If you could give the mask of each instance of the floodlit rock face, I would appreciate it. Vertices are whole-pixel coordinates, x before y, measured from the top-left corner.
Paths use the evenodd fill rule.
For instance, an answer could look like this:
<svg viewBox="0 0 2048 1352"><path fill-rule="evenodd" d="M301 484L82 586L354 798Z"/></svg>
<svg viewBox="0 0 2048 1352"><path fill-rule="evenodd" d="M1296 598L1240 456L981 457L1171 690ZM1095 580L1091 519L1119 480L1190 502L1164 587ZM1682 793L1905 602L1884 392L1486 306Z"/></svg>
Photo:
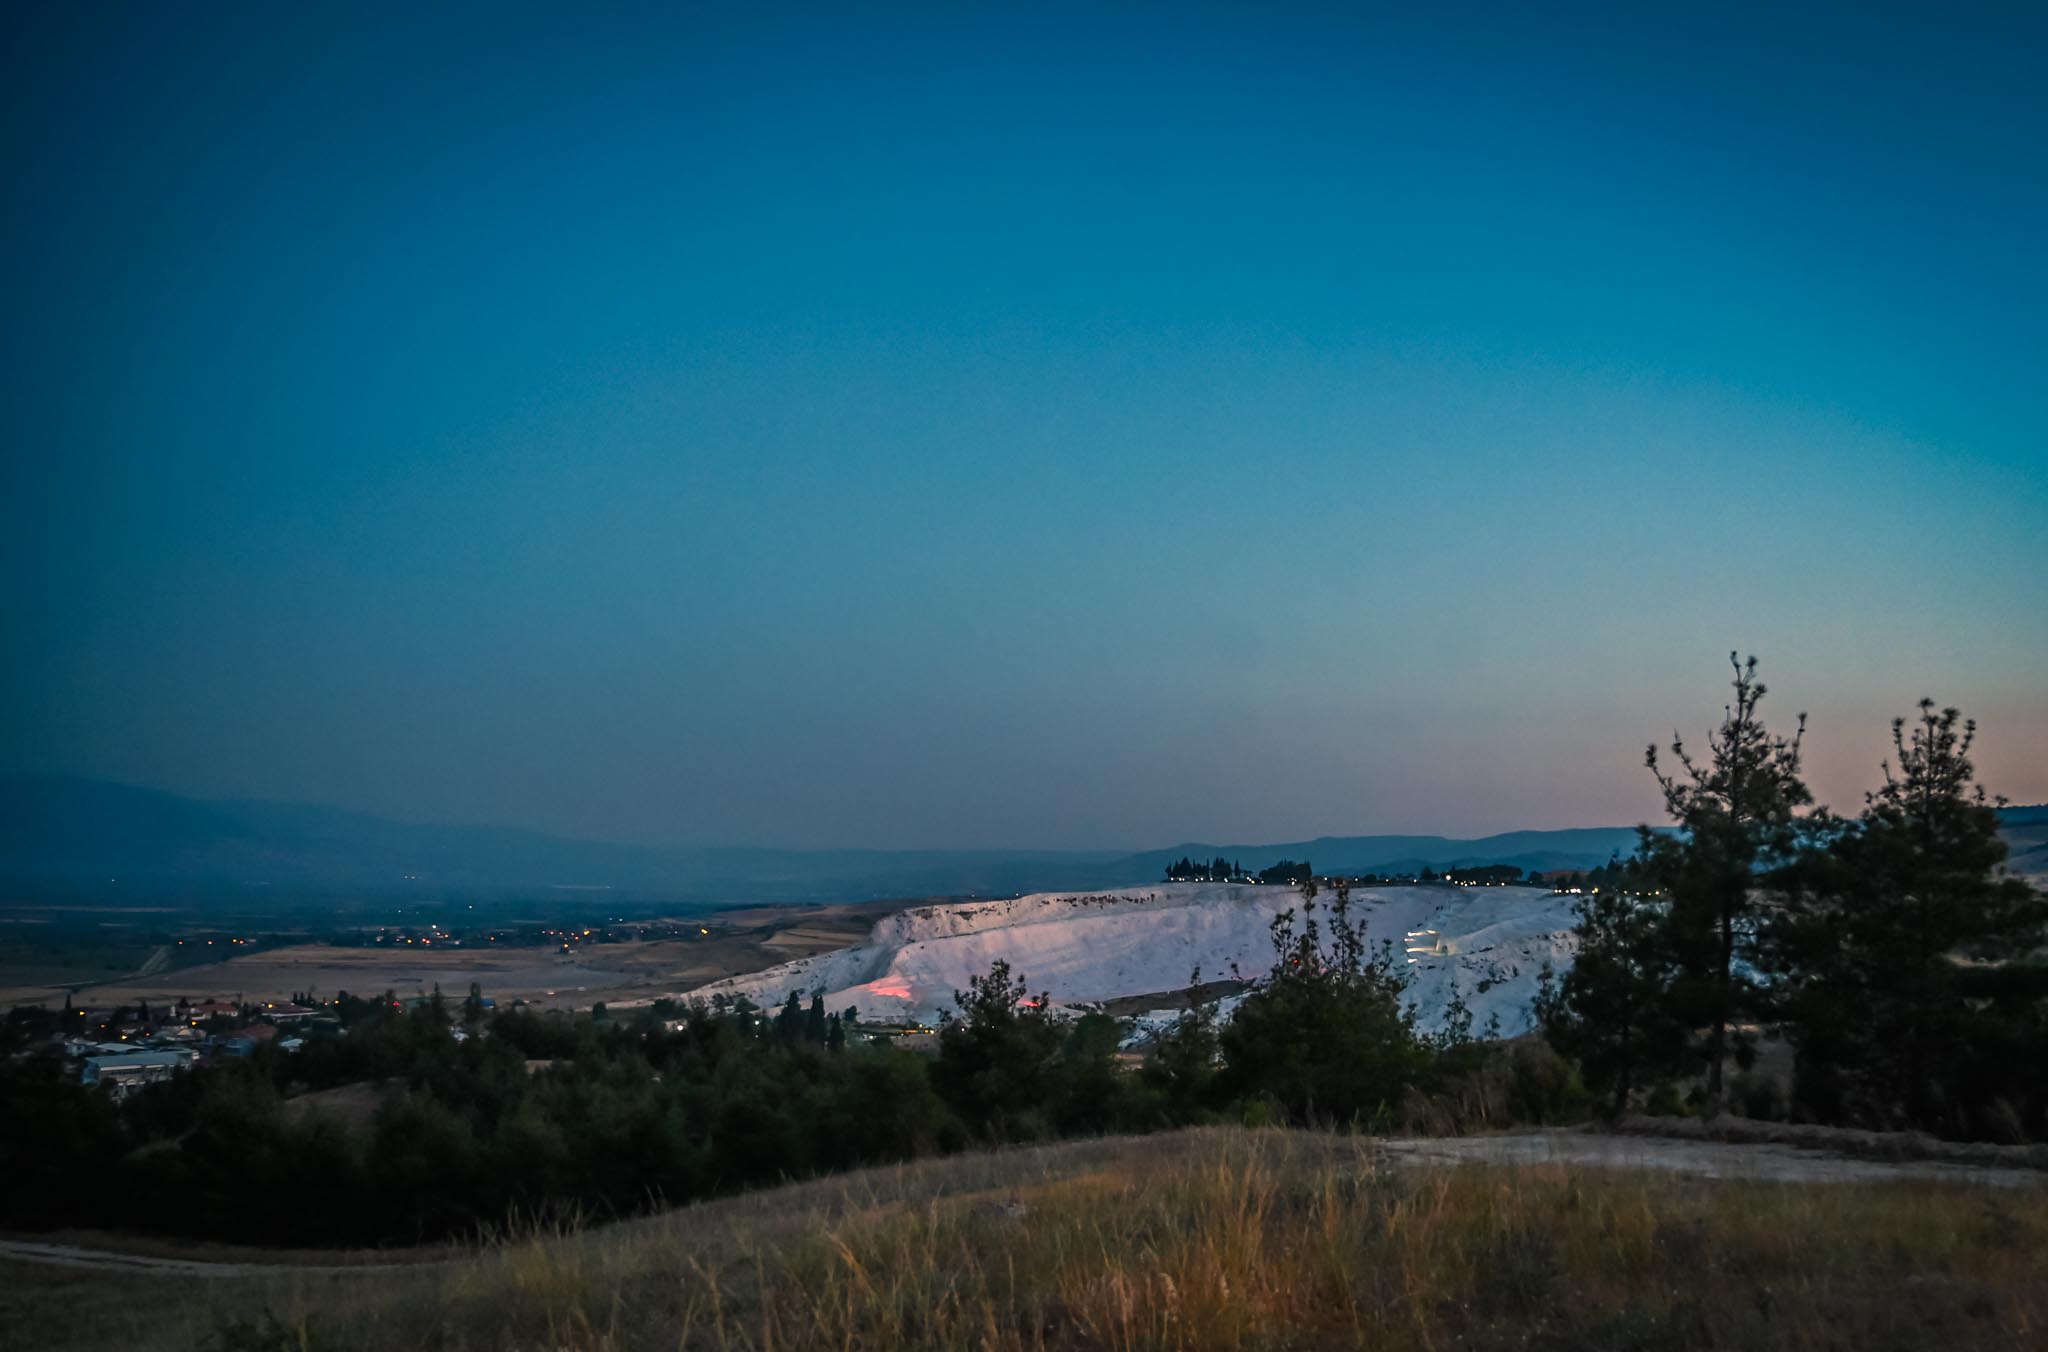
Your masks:
<svg viewBox="0 0 2048 1352"><path fill-rule="evenodd" d="M1271 922L1302 902L1292 887L1191 883L1093 893L1057 893L913 909L885 918L863 945L799 960L688 992L688 997L745 996L762 1007L780 1004L791 992L823 994L828 1010L855 1007L866 1021L928 1022L953 1007L953 993L999 960L1058 1006L1072 1008L1120 998L1181 991L1198 965L1204 980L1261 976L1272 965ZM1530 1005L1545 961L1561 972L1571 961L1572 898L1533 888L1464 888L1428 885L1358 889L1352 893L1353 913L1374 946L1388 941L1414 978L1409 994L1424 1030L1438 1029L1454 993L1462 993L1479 1033L1496 1017L1501 1035L1512 1036L1532 1027ZM1176 1005L1175 995L1164 994L1161 1008Z"/></svg>

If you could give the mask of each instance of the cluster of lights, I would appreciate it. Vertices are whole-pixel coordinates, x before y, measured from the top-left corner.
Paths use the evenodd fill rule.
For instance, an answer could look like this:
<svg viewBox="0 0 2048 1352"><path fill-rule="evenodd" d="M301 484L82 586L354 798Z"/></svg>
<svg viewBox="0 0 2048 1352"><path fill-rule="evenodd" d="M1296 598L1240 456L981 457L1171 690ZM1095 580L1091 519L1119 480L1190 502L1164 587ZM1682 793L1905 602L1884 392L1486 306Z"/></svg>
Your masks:
<svg viewBox="0 0 2048 1352"><path fill-rule="evenodd" d="M437 939L446 943L459 943L454 934L435 923L429 925L427 933L419 937L401 934L396 936L397 942L404 945L431 946ZM378 942L382 942L389 932L381 932L378 937Z"/></svg>

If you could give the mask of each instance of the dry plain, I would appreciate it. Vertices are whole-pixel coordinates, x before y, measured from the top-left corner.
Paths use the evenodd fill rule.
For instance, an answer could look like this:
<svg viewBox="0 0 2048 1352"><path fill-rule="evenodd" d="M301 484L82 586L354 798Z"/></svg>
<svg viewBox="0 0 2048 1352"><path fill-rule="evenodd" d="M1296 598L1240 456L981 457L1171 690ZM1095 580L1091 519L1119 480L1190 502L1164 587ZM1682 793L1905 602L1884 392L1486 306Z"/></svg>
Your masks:
<svg viewBox="0 0 2048 1352"><path fill-rule="evenodd" d="M282 1000L302 991L324 999L342 991L369 996L388 990L400 996L430 993L437 986L450 995L465 994L472 980L499 1003L522 1000L548 1007L587 1007L593 1003L644 1000L858 943L881 917L918 901L812 906L765 906L723 911L681 922L702 931L698 938L576 943L568 952L553 946L472 941L459 946L349 946L313 942L270 948L218 962L131 974L62 988L42 980L0 979L0 1005L61 1001L68 989L77 1003L115 1005L144 1000L154 1004L186 999Z"/></svg>

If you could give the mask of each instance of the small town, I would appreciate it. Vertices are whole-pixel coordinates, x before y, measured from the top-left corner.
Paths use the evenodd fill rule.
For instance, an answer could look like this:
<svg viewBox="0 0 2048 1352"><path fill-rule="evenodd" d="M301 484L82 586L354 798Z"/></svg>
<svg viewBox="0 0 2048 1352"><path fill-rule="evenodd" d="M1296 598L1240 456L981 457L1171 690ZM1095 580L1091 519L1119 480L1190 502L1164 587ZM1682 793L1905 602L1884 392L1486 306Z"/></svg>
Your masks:
<svg viewBox="0 0 2048 1352"><path fill-rule="evenodd" d="M309 1035L344 1036L351 1021L362 1012L382 1007L405 1009L430 1004L437 996L389 997L386 1002L359 1001L344 992L329 1001L308 996L286 1001L245 1002L216 998L157 1005L142 1003L113 1007L71 1006L52 1011L38 1005L11 1008L4 1019L4 1046L16 1057L59 1052L81 1085L101 1087L116 1100L125 1099L143 1086L163 1082L182 1072L233 1058L246 1058L263 1046L287 1055L302 1050ZM496 1003L478 994L474 1007L488 1012ZM458 1042L471 1034L457 1022L449 1030Z"/></svg>

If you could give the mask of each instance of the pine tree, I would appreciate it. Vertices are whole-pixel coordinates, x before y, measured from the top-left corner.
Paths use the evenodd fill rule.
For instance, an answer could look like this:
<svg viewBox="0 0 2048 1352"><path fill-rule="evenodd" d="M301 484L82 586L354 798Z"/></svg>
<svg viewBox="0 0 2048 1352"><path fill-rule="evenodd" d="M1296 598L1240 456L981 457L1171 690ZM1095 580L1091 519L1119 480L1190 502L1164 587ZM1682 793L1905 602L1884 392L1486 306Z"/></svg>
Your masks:
<svg viewBox="0 0 2048 1352"><path fill-rule="evenodd" d="M821 1045L827 1041L828 1025L822 994L814 994L808 1010L805 1028L805 1040Z"/></svg>
<svg viewBox="0 0 2048 1352"><path fill-rule="evenodd" d="M1403 1001L1409 980L1388 946L1370 948L1363 924L1352 921L1347 895L1328 908L1327 923L1312 898L1305 896L1299 918L1290 908L1269 927L1276 960L1270 972L1255 982L1217 1038L1224 1061L1221 1086L1230 1095L1269 1100L1296 1123L1359 1123L1384 1118L1427 1069L1433 1049L1416 1031L1414 1010Z"/></svg>
<svg viewBox="0 0 2048 1352"><path fill-rule="evenodd" d="M1985 1048L2004 1042L2011 1031L1991 1026L2014 1015L1972 989L1974 975L2026 955L2048 930L2048 901L2024 882L2000 873L2007 849L1998 834L1997 805L1976 782L1970 755L1977 729L1956 710L1922 700L1916 720L1895 719L1883 786L1867 796L1864 811L1799 873L1791 904L1770 931L1772 960L1782 973L1787 1030L1799 1051L1802 1098L1824 1113L1930 1128L1970 1131L1969 1117L1989 1105L1972 1103L1962 1080Z"/></svg>
<svg viewBox="0 0 2048 1352"><path fill-rule="evenodd" d="M1663 945L1672 964L1670 1002L1674 1013L1705 1033L1697 1053L1706 1066L1708 1112L1717 1114L1724 1101L1725 1063L1731 1052L1746 1062L1749 1043L1733 1040L1733 1028L1750 1009L1750 990L1740 970L1754 957L1759 888L1769 884L1772 870L1793 860L1799 844L1799 810L1813 801L1799 774L1805 715L1790 738L1771 735L1758 713L1767 688L1756 678L1756 658L1741 661L1731 652L1735 697L1718 729L1708 735L1709 758L1697 762L1675 734L1670 749L1678 768L1666 774L1654 744L1645 759L1663 791L1667 813L1679 830L1672 835L1643 831L1641 851L1645 884L1663 899Z"/></svg>
<svg viewBox="0 0 2048 1352"><path fill-rule="evenodd" d="M1061 1030L1045 993L1032 1000L1021 976L1013 981L1008 963L997 959L986 976L970 976L968 991L954 993L958 1015L945 1017L939 1036L939 1055L933 1069L934 1082L966 1123L994 1139L1030 1139L1044 1134L1049 1070L1061 1044Z"/></svg>
<svg viewBox="0 0 2048 1352"><path fill-rule="evenodd" d="M1185 995L1185 1007L1173 1025L1159 1034L1142 1069L1142 1078L1159 1095L1169 1121L1188 1122L1208 1104L1218 1072L1219 1047L1215 1001L1202 999L1202 973L1198 964L1191 972Z"/></svg>
<svg viewBox="0 0 2048 1352"><path fill-rule="evenodd" d="M1553 1047L1578 1061L1591 1086L1611 1090L1611 1113L1620 1117L1645 1077L1673 1072L1682 1054L1686 1033L1670 1012L1671 966L1663 944L1665 911L1657 901L1643 896L1625 868L1615 863L1606 870L1611 884L1582 895L1577 903L1576 957L1560 984L1546 967L1534 1010Z"/></svg>

